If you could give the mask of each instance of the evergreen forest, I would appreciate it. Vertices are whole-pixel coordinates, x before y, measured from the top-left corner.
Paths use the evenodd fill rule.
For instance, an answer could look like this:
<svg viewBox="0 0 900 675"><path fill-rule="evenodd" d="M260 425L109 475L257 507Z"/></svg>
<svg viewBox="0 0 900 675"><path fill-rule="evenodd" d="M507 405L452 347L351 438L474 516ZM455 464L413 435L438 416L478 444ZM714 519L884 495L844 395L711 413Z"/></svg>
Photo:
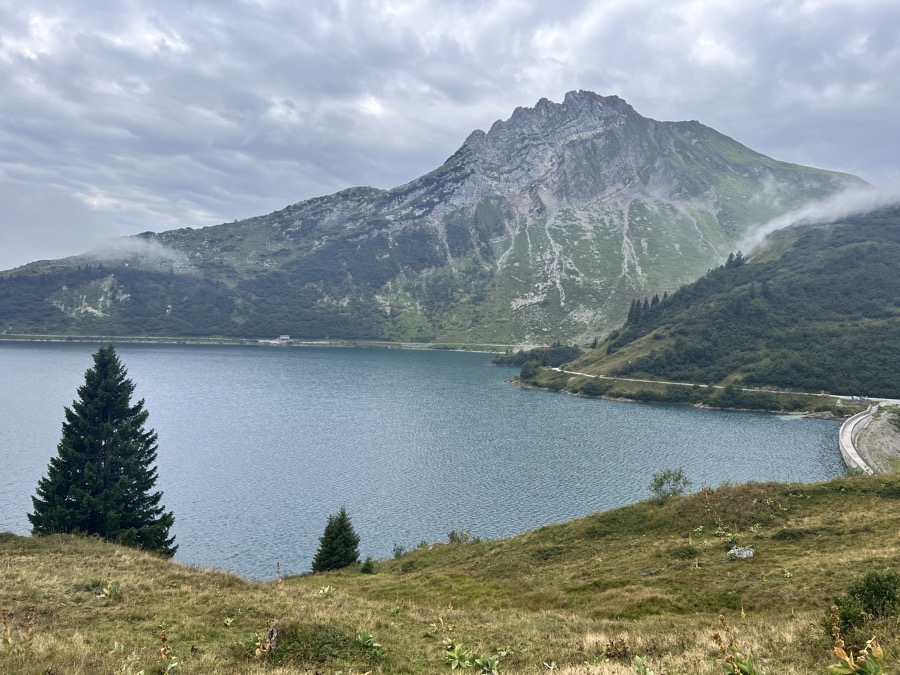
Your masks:
<svg viewBox="0 0 900 675"><path fill-rule="evenodd" d="M614 376L659 379L712 384L720 383L868 396L900 397L900 286L900 207L894 206L832 224L795 226L775 233L745 262L743 256L730 256L728 263L709 271L703 278L661 298L634 300L626 323L595 350L576 362L577 369Z"/></svg>

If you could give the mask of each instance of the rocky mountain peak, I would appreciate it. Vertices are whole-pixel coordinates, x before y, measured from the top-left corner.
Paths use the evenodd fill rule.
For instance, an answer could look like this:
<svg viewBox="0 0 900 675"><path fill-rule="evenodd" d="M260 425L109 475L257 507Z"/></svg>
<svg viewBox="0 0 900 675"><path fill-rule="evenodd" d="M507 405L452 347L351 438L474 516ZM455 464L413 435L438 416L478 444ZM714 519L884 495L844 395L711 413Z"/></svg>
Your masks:
<svg viewBox="0 0 900 675"><path fill-rule="evenodd" d="M567 92L562 103L556 103L542 97L534 107L517 107L508 120L497 120L487 133L479 129L471 133L457 154L469 154L494 161L502 161L515 154L520 143L539 141L548 146L558 145L574 137L590 132L601 133L609 129L617 119L621 120L627 117L642 119L627 102L616 96L605 97L589 91L580 90Z"/></svg>
<svg viewBox="0 0 900 675"><path fill-rule="evenodd" d="M646 133L654 123L638 114L627 102L616 96L606 97L584 90L568 92L560 104L542 97L535 106L516 108L508 120L497 120L487 132L479 130L470 134L459 151L448 160L447 165L464 165L477 180L480 186L475 192L515 193L540 188L553 194L555 200L570 203L583 203L605 194L604 186L617 190L647 164Z"/></svg>
<svg viewBox="0 0 900 675"><path fill-rule="evenodd" d="M499 120L492 125L489 135L502 136L503 130L507 133L514 131L535 132L549 132L559 127L561 123L575 124L589 126L603 126L603 121L613 117L631 114L637 114L629 104L617 96L605 97L589 91L581 90L567 92L562 103L555 103L542 97L533 108L517 107L507 122Z"/></svg>

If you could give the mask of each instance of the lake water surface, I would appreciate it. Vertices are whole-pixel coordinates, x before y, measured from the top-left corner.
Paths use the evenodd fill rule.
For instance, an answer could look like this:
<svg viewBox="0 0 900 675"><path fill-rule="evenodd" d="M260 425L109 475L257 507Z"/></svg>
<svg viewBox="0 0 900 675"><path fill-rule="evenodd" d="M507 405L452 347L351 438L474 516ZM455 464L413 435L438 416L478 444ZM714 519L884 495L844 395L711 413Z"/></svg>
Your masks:
<svg viewBox="0 0 900 675"><path fill-rule="evenodd" d="M754 480L810 481L831 478L844 470L837 446L838 423L786 416L592 400L517 388L506 382L516 370L489 366L490 355L434 351L122 344L116 348L150 413L148 424L159 433L158 482L166 509L174 511L178 561L235 571L251 577L271 578L279 561L285 574L308 571L328 515L345 505L361 538L361 556L389 557L395 544L409 548L422 541L445 541L449 530L462 527L483 538L502 537L645 498L653 472L682 465L695 486ZM32 494L59 442L64 406L70 406L97 345L77 343L0 343L0 529L27 535Z"/></svg>

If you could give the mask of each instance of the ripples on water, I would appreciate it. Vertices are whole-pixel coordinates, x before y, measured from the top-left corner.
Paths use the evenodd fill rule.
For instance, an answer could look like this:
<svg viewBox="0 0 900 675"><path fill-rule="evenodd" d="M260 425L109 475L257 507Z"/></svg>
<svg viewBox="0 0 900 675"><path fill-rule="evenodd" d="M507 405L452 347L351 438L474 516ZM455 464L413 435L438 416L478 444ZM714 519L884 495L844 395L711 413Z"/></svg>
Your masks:
<svg viewBox="0 0 900 675"><path fill-rule="evenodd" d="M682 465L695 486L752 480L810 481L830 478L844 470L837 448L838 424L790 416L701 410L692 408L589 400L520 389L505 383L516 371L489 366L489 355L427 351L262 347L123 345L116 347L150 413L149 424L159 433L159 483L167 509L175 512L176 560L265 578L274 576L276 561L287 574L307 571L328 515L345 505L361 538L361 556L388 557L395 543L409 548L421 541L443 541L451 529L462 527L483 538L501 537L644 498L653 472ZM0 447L4 467L0 482L0 529L27 534L31 495L58 443L65 405L70 405L97 346L82 344L0 344Z"/></svg>

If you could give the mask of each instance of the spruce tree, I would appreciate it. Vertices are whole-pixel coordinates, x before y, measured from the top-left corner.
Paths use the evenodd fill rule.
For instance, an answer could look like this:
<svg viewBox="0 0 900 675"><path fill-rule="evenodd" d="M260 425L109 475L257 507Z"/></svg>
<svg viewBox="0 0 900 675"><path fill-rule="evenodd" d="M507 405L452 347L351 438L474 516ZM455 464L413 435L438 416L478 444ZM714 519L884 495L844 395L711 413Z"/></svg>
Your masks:
<svg viewBox="0 0 900 675"><path fill-rule="evenodd" d="M33 534L70 533L98 536L106 540L137 547L170 557L175 553L174 537L168 534L175 517L160 504L162 492L152 492L156 482L156 432L143 429L148 416L143 399L132 405L131 399L135 386L128 376L111 343L93 354L94 366L86 371L84 384L77 389L78 398L67 408L57 455L50 460L46 476L40 479L33 502L34 512L28 515Z"/></svg>
<svg viewBox="0 0 900 675"><path fill-rule="evenodd" d="M360 540L353 527L345 508L342 506L338 514L329 516L326 526L320 541L320 546L314 557L312 564L312 572L318 572L340 569L358 562L359 556L358 547Z"/></svg>
<svg viewBox="0 0 900 675"><path fill-rule="evenodd" d="M626 324L630 324L635 322L639 316L640 308L640 304L636 299L632 299L626 321Z"/></svg>

